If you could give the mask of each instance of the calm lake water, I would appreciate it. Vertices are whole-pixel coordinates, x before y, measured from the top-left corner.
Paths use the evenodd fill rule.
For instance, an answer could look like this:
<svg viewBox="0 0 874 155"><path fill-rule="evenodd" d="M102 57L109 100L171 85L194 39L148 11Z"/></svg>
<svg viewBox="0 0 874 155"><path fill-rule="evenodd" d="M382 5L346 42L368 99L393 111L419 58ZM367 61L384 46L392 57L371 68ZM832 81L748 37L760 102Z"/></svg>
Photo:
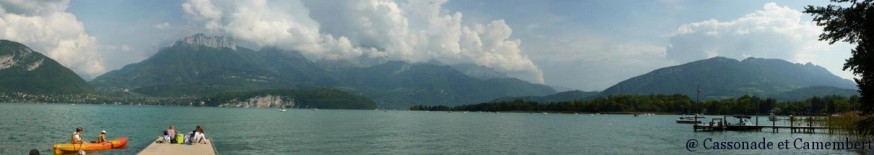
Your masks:
<svg viewBox="0 0 874 155"><path fill-rule="evenodd" d="M843 141L845 136L821 134L792 134L785 130L780 133L762 132L693 132L689 124L675 124L676 115L661 115L634 117L629 115L550 114L532 113L482 113L351 110L312 110L294 109L284 113L274 109L203 108L189 107L106 105L34 104L0 104L0 154L24 154L34 148L45 154L52 153L52 144L68 142L71 134L76 127L84 127L86 140L93 140L101 130L107 130L108 140L121 136L129 137L128 149L94 152L88 154L136 154L155 139L171 123L182 131L191 131L197 125L203 126L207 136L213 138L218 152L222 154L662 154L695 153L748 154L771 153L855 154L859 151L778 149L764 150L706 150L700 147L693 153L686 149L687 141L695 139L702 143L707 138L717 141L760 141L764 138L769 142L794 141L797 137L807 141ZM763 117L759 123L768 122Z"/></svg>

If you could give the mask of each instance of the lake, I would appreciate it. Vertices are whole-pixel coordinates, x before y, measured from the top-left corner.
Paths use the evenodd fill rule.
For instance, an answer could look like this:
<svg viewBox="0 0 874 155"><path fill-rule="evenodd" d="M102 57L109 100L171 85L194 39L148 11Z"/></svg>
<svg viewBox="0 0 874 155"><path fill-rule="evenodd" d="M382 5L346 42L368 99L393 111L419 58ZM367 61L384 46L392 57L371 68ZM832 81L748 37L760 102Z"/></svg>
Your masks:
<svg viewBox="0 0 874 155"><path fill-rule="evenodd" d="M812 153L816 154L853 153L858 151L801 149L729 150L709 150L702 148L707 138L717 142L749 141L792 142L799 138L806 142L816 142L845 141L842 135L788 133L788 129L779 133L763 132L693 132L689 124L675 124L676 115L655 115L651 116L570 114L447 112L354 110L324 110L292 109L287 112L280 112L276 109L206 108L196 107L57 104L18 104L6 103L0 105L0 154L25 154L32 149L37 149L44 154L50 154L54 143L69 142L70 135L76 127L83 127L86 140L94 140L101 130L106 130L108 139L123 136L129 137L128 149L96 152L88 154L135 154L158 137L169 124L173 124L181 131L189 132L197 125L203 126L208 137L213 138L218 154L657 154L702 153L754 154L765 153ZM686 147L691 138L701 143L693 153ZM761 118L760 123L768 122L766 118Z"/></svg>

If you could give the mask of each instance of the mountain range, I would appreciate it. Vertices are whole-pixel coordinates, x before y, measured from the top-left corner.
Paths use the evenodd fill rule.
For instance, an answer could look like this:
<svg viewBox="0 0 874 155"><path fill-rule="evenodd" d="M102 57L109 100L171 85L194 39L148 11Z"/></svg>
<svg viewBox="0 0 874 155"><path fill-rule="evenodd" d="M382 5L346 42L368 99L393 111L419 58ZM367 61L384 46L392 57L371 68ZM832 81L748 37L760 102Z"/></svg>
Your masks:
<svg viewBox="0 0 874 155"><path fill-rule="evenodd" d="M93 92L94 88L68 68L63 66L54 60L38 52L34 51L25 45L17 42L6 40L0 40L0 78L0 92L19 92L31 94L83 94Z"/></svg>
<svg viewBox="0 0 874 155"><path fill-rule="evenodd" d="M481 102L504 96L516 96L545 95L554 93L553 89L544 85L536 84L483 71L476 72L477 67L463 66L473 73L489 73L473 77L450 66L427 63L412 63L401 61L376 61L376 63L351 63L339 61L312 62L298 52L268 47L257 51L235 45L232 38L197 34L175 42L172 46L160 49L155 55L141 62L128 65L118 70L111 71L92 80L90 84L103 88L123 88L139 93L155 96L213 95L225 92L236 92L272 89L295 89L311 87L330 87L344 90L370 98L382 107L399 107L404 108L414 104L423 104L430 105L439 104L454 105Z"/></svg>
<svg viewBox="0 0 874 155"><path fill-rule="evenodd" d="M506 97L494 99L490 102L497 102L519 100L532 101L544 103L579 100L588 100L598 97L613 95L640 95L663 94L680 94L695 98L700 87L701 92L700 100L735 98L746 95L751 95L772 98L783 101L803 100L815 96L823 96L836 95L848 97L858 94L855 82L835 76L824 68L810 63L804 64L799 64L777 59L748 58L741 61L723 57L715 57L685 64L657 69L648 73L625 80L600 92L595 91L589 92L576 90L560 92L555 94L539 96Z"/></svg>
<svg viewBox="0 0 874 155"><path fill-rule="evenodd" d="M118 70L108 72L90 81L95 87L108 87L129 89L135 92L155 96L173 96L194 95L205 96L232 91L249 91L269 89L293 88L297 86L316 85L312 83L332 83L328 81L321 81L320 77L324 74L298 53L272 48L265 48L259 51L236 47L231 38L216 36L207 36L200 34L177 41L171 47L163 48L151 57L141 62L128 65Z"/></svg>
<svg viewBox="0 0 874 155"><path fill-rule="evenodd" d="M456 105L492 101L503 101L520 99L542 102L555 102L573 100L585 100L604 95L682 94L695 98L700 90L701 99L721 99L752 95L775 98L781 100L797 100L813 96L836 95L847 96L858 95L854 82L835 76L822 67L811 64L799 64L777 59L748 58L741 61L722 57L716 57L659 69L625 80L600 92L570 91L557 93L549 86L531 83L508 76L491 68L469 64L444 65L438 62L415 63L369 58L346 60L327 60L311 61L297 51L266 47L257 51L236 45L232 38L197 34L179 40L147 59L104 74L87 83L69 69L20 43L0 39L0 78L0 92L21 92L35 94L80 94L94 92L94 88L110 88L100 90L123 90L150 96L168 97L187 96L212 96L225 93L315 88L326 90L339 90L366 97L382 108L405 108L411 105Z"/></svg>
<svg viewBox="0 0 874 155"><path fill-rule="evenodd" d="M777 59L748 58L741 61L723 57L715 57L709 59L701 60L680 65L657 69L648 73L628 79L608 88L602 92L606 95L621 94L641 95L656 94L682 94L695 98L699 90L701 99L710 99L731 98L746 95L751 95L771 97L779 97L785 99L796 99L801 96L792 97L784 93L806 92L805 97L836 94L837 95L850 95L845 92L854 92L856 87L854 82L834 75L822 67L810 63L804 64L799 64Z"/></svg>

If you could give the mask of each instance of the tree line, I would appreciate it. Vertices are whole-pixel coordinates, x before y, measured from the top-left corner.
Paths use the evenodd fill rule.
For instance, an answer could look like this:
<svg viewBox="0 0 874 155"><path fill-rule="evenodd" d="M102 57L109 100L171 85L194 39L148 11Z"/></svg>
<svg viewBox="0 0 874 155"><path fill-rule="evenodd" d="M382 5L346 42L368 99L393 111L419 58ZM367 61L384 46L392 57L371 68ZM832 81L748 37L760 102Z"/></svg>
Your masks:
<svg viewBox="0 0 874 155"><path fill-rule="evenodd" d="M409 110L420 111L472 111L495 112L540 112L585 113L636 113L640 112L686 114L696 113L709 114L764 114L773 113L781 115L829 115L835 113L860 110L860 96L845 97L841 96L832 96L812 97L802 100L780 102L772 98L762 98L755 96L744 96L736 98L719 100L711 100L696 102L686 95L676 94L674 95L617 95L601 97L590 100L579 100L543 103L532 101L519 100L495 102L456 106L434 105L412 105Z"/></svg>
<svg viewBox="0 0 874 155"><path fill-rule="evenodd" d="M853 80L857 83L863 104L859 107L864 119L856 123L858 131L862 131L863 135L874 135L874 60L874 28L874 10L874 0L831 0L834 4L830 4L826 6L814 6L810 5L806 6L804 12L812 15L815 22L818 26L822 26L824 32L819 35L819 40L824 41L828 41L830 45L839 41L857 45L854 49L850 50L852 56L846 60L843 70L851 72L857 77Z"/></svg>

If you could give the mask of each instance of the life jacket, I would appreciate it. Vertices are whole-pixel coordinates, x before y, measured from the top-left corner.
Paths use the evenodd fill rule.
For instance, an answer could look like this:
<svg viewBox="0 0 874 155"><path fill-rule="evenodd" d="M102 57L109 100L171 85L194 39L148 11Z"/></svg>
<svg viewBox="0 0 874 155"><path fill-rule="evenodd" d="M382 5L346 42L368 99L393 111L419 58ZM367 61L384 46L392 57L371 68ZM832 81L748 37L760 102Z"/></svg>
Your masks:
<svg viewBox="0 0 874 155"><path fill-rule="evenodd" d="M71 135L71 144L77 144L78 142L76 138L76 134L77 136L78 134L79 133L75 132Z"/></svg>
<svg viewBox="0 0 874 155"><path fill-rule="evenodd" d="M98 144L99 143L107 142L105 140L105 134L99 134L97 140Z"/></svg>

